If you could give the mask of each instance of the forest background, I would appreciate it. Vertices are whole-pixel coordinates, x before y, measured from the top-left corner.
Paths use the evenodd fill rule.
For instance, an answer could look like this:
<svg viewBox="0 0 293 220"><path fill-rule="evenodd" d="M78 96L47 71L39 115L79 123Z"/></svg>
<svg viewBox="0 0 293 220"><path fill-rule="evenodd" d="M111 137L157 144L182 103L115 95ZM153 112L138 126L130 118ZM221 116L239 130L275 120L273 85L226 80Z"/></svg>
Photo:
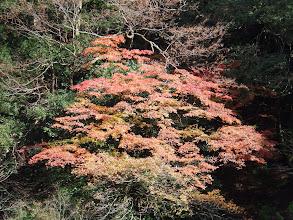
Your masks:
<svg viewBox="0 0 293 220"><path fill-rule="evenodd" d="M293 219L292 167L293 163L293 59L293 3L289 0L227 0L223 1L145 0L2 0L0 4L0 144L0 214L3 219L233 219Z"/></svg>

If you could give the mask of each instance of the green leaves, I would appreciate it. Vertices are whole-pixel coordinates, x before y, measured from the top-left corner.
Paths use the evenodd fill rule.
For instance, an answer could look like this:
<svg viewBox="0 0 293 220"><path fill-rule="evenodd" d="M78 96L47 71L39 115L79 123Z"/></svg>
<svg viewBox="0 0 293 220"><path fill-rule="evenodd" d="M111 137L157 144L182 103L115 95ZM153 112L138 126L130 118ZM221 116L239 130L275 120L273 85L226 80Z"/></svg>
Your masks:
<svg viewBox="0 0 293 220"><path fill-rule="evenodd" d="M22 135L23 124L16 122L18 121L6 119L5 118L0 121L0 151L2 155L0 157L1 157L6 154L2 152L8 151L7 152L11 149L12 149L16 139L18 138L18 139L22 138L23 133Z"/></svg>

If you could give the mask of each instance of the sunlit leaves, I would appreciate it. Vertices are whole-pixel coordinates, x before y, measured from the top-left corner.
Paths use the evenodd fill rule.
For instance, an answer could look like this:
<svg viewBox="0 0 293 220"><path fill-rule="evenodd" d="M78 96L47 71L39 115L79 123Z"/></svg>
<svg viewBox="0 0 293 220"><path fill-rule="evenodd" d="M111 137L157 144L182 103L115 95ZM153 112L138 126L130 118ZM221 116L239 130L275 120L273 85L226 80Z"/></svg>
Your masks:
<svg viewBox="0 0 293 220"><path fill-rule="evenodd" d="M56 118L56 123L52 126L66 130L73 134L84 135L92 140L103 144L103 148L96 147L93 153L86 150L81 154L76 154L81 147L70 149L65 145L49 147L33 157L30 163L46 160L48 166L58 166L73 165L74 173L80 175L89 175L99 179L108 177L111 181L118 182L125 178L125 172L131 172L127 175L143 178L139 173L144 171L141 161L155 160L160 166L165 166L183 182L189 182L190 187L203 188L212 183L211 173L220 166L229 163L233 163L239 168L245 166L245 161L253 161L264 163L265 152L272 152L273 144L267 140L251 126L242 126L241 122L233 111L225 106L225 100L231 101L233 99L228 90L230 86L219 80L209 80L195 74L195 70L189 71L181 69L175 70L172 74L168 73L164 67L157 63L146 63L148 58L141 55L150 55L151 51L129 50L117 48L119 44L124 42L124 38L120 35L96 39L92 46L84 50L84 54L92 54L104 62L99 67L107 69L112 65L120 67L124 72L113 73L111 78L96 78L84 81L72 87L78 97L77 102L66 109L68 116ZM140 63L137 71L127 68L127 59L133 59ZM114 168L110 163L117 164ZM153 174L160 171L152 170ZM140 171L135 173L138 166ZM130 163L132 171L126 161Z"/></svg>

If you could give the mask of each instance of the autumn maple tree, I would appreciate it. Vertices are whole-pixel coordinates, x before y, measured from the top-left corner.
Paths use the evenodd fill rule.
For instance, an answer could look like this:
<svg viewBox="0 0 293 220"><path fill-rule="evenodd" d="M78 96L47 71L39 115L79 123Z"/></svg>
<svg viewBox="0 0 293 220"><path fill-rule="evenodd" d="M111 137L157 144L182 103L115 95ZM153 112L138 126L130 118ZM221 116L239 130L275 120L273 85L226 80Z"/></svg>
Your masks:
<svg viewBox="0 0 293 220"><path fill-rule="evenodd" d="M229 162L239 169L245 166L246 161L253 161L264 165L266 156L274 152L274 143L268 140L251 126L242 125L236 113L227 107L234 97L229 90L231 86L227 85L219 78L208 79L197 74L195 69L188 70L177 69L172 72L168 72L165 67L156 62L150 60L151 51L143 50L119 48L119 44L124 43L125 39L121 34L100 38L92 42L91 46L82 51L85 56L93 56L93 60L83 65L84 69L92 68L101 71L111 68L113 72L111 77L92 78L72 87L76 94L76 102L72 105L65 109L67 116L55 118L56 123L52 127L68 131L72 138L45 144L40 152L31 157L27 163L34 164L43 160L48 167L59 166L63 167L68 166L72 167L72 172L78 176L89 176L89 184L110 183L120 185L135 181L144 181L147 185L147 191L152 195L172 201L182 206L192 214L188 204L193 200L211 202L217 206L235 212L239 211L238 207L231 203L225 202L223 198L215 192L207 194L197 193L213 182L212 172ZM136 61L136 66L130 65L130 61Z"/></svg>

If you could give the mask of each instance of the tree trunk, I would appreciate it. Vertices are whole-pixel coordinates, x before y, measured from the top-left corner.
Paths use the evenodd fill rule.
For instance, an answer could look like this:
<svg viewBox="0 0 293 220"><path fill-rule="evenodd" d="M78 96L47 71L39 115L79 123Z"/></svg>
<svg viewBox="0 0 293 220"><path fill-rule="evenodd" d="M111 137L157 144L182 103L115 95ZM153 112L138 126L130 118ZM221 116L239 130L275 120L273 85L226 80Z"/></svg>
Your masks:
<svg viewBox="0 0 293 220"><path fill-rule="evenodd" d="M80 34L80 30L81 20L80 15L79 17L82 7L82 2L84 1L80 0L77 0L75 12L75 17L76 15L75 22L75 28L74 32L75 30L74 36L79 36Z"/></svg>

